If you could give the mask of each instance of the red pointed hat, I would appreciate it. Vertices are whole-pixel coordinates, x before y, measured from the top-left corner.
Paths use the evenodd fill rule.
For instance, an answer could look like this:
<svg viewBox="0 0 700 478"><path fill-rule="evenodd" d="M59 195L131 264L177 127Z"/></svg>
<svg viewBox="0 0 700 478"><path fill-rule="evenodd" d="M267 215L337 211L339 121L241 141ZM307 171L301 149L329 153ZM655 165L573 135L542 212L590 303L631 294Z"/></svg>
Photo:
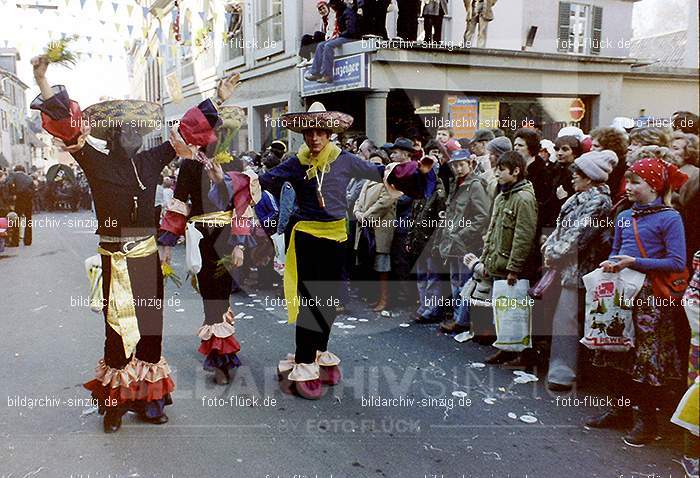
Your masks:
<svg viewBox="0 0 700 478"><path fill-rule="evenodd" d="M189 109L185 114L180 121L179 130L182 137L187 144L199 146L206 146L217 141L217 137L215 132L214 127L201 109L198 107Z"/></svg>

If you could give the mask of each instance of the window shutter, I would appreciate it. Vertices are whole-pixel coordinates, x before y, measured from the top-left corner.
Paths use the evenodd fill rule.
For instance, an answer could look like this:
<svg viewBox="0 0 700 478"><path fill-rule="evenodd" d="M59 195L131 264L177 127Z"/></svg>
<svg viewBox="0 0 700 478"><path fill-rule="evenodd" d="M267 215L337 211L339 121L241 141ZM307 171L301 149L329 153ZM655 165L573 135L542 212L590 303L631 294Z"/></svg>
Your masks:
<svg viewBox="0 0 700 478"><path fill-rule="evenodd" d="M568 52L570 39L570 18L571 4L568 2L559 2L558 27L557 49L561 52Z"/></svg>
<svg viewBox="0 0 700 478"><path fill-rule="evenodd" d="M603 8L594 5L592 13L591 45L590 52L593 55L599 55L601 50L602 32L602 20Z"/></svg>

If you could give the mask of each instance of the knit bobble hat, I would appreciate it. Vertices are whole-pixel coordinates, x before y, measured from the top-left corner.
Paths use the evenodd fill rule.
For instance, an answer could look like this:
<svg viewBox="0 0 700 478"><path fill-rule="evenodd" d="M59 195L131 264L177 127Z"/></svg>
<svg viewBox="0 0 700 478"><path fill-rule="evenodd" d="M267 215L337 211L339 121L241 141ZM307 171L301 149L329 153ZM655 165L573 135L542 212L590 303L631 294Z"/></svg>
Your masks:
<svg viewBox="0 0 700 478"><path fill-rule="evenodd" d="M574 163L578 169L590 179L595 182L604 182L608 180L609 175L617 164L618 160L617 156L612 150L603 150L601 151L593 151L585 153L575 160Z"/></svg>

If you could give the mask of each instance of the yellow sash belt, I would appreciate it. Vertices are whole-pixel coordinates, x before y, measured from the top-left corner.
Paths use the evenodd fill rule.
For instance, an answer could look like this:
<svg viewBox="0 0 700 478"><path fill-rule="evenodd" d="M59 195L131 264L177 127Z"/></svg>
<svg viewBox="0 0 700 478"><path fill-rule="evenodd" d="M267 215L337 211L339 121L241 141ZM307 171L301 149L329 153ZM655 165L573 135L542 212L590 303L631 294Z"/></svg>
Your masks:
<svg viewBox="0 0 700 478"><path fill-rule="evenodd" d="M189 218L188 222L195 223L202 223L211 226L220 226L222 227L230 224L232 217L232 211L228 210L229 211L220 211L202 214Z"/></svg>
<svg viewBox="0 0 700 478"><path fill-rule="evenodd" d="M99 254L111 257L111 272L110 277L109 300L107 312L107 322L122 338L126 358L131 356L140 339L140 335L136 315L133 293L127 266L127 258L141 258L149 256L157 252L157 245L154 235L145 240L140 242L126 252L119 251L111 252L100 247L96 250Z"/></svg>
<svg viewBox="0 0 700 478"><path fill-rule="evenodd" d="M312 221L300 221L295 224L292 230L288 249L286 255L284 278L284 289L288 312L288 323L292 323L296 322L299 309L298 286L298 278L295 245L295 232L300 231L312 235L319 238L342 242L348 239L344 218L339 220L330 222ZM317 257L316 260L324 260L324 257Z"/></svg>

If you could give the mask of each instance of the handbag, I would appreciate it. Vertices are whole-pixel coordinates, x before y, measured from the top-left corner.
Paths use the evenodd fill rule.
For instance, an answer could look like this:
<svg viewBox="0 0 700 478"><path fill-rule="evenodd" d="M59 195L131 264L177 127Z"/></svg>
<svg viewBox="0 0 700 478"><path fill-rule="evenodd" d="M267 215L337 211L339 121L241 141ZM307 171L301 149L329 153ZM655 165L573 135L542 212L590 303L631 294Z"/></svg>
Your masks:
<svg viewBox="0 0 700 478"><path fill-rule="evenodd" d="M651 271L648 274L652 282L652 289L654 296L661 298L680 298L688 286L688 280L689 274L686 267L682 272L672 271ZM635 239L643 258L647 258L648 256L640 239L636 220L633 216L632 222Z"/></svg>
<svg viewBox="0 0 700 478"><path fill-rule="evenodd" d="M534 299L541 300L543 296L546 291L554 282L558 275L558 271L553 268L549 268L542 276L535 285L531 287L528 291L529 296Z"/></svg>

